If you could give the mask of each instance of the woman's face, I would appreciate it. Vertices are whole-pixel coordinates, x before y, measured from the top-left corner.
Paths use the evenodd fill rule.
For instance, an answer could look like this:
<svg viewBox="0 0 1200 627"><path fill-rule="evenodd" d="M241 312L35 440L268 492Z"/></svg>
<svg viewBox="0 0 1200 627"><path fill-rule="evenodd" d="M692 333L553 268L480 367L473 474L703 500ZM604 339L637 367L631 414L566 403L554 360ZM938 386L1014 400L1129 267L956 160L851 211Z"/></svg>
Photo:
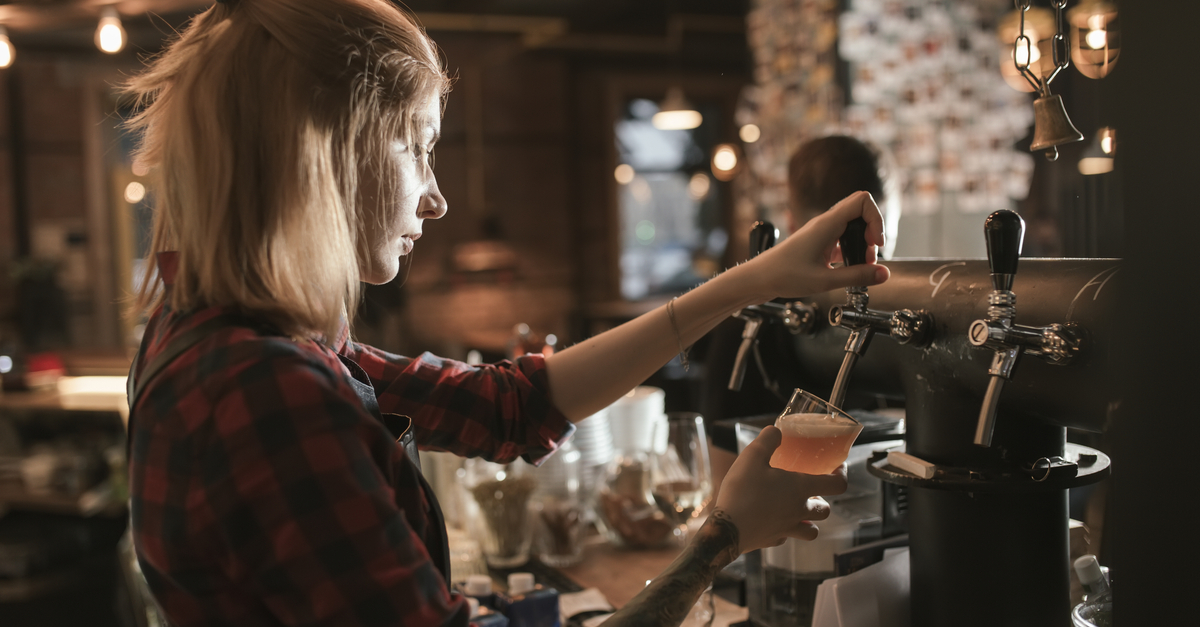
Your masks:
<svg viewBox="0 0 1200 627"><path fill-rule="evenodd" d="M360 195L365 223L364 237L359 250L360 279L371 284L384 284L395 278L399 269L399 258L410 253L422 232L424 219L439 219L447 212L447 204L438 187L432 168L431 152L440 134L440 100L437 94L431 94L424 105L415 112L424 120L411 146L397 140L391 144L382 165L395 182L394 188L386 191L381 184L379 173L368 167L361 175L362 186Z"/></svg>

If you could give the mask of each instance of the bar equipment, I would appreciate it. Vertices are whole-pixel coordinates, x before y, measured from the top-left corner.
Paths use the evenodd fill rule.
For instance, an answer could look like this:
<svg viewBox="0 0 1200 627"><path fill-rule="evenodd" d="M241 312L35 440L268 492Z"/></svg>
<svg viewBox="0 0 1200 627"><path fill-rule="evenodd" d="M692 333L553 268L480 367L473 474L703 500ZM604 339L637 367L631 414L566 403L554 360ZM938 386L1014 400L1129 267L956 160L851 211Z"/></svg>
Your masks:
<svg viewBox="0 0 1200 627"><path fill-rule="evenodd" d="M889 465L886 450L871 456L865 469L888 486L906 488L910 559L912 624L927 627L958 625L968 616L973 626L1062 626L1070 622L1067 489L1102 480L1111 470L1106 454L1065 441L1067 427L1100 432L1117 397L1117 383L1110 355L1116 331L1108 319L1121 277L1119 259L1025 259L1016 275L1016 260L1020 249L1019 222L1003 212L988 220L989 260L909 260L888 262L892 279L871 289L871 302L882 312L929 312L921 346L882 341L867 353L861 335L891 328L882 315L872 314L856 291L840 306L842 292L820 294L804 300L813 308L841 309L841 316L815 325L811 334L792 336L798 372L790 373L808 389L832 388L851 359L854 391L903 402L906 408L905 452L926 472L911 472ZM862 353L855 352L835 323L859 322ZM757 574L748 562L747 591L766 582L766 564ZM993 424L987 447L975 442L982 421ZM1021 325L1016 324L1015 295L1021 294ZM1014 367L1022 354L1038 357L1021 361L1019 372Z"/></svg>
<svg viewBox="0 0 1200 627"><path fill-rule="evenodd" d="M830 404L839 407L843 405L850 375L856 362L866 351L874 334L878 331L885 332L900 344L923 348L929 344L934 323L932 315L923 310L899 309L891 312L869 309L869 295L866 286L846 287L846 305L833 307L829 311L829 321L831 325L848 329L850 333L845 346L845 355L830 397ZM844 264L848 266L865 264L868 244L865 239L866 222L859 218L850 222L839 242Z"/></svg>
<svg viewBox="0 0 1200 627"><path fill-rule="evenodd" d="M752 353L760 370L766 378L767 373L757 349L757 335L762 325L769 320L778 320L794 335L804 334L810 332L817 317L817 312L815 308L798 300L783 302L769 302L751 306L736 312L733 316L746 322L732 371L728 389L736 391L741 389L749 357ZM778 234L777 230L771 222L761 221L753 225L750 235L750 260L775 245Z"/></svg>

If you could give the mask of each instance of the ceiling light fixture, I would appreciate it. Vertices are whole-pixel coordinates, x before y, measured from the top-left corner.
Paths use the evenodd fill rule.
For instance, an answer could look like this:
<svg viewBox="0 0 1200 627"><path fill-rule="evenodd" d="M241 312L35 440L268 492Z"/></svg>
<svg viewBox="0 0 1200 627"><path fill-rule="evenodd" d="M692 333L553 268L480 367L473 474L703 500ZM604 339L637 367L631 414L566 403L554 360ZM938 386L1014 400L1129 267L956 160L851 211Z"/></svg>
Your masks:
<svg viewBox="0 0 1200 627"><path fill-rule="evenodd" d="M119 15L115 7L110 5L103 8L95 36L95 45L102 51L109 54L116 54L124 48L126 41L126 33L121 23Z"/></svg>
<svg viewBox="0 0 1200 627"><path fill-rule="evenodd" d="M15 49L8 36L7 29L0 25L0 69L7 68L11 66L14 61L16 56Z"/></svg>
<svg viewBox="0 0 1200 627"><path fill-rule="evenodd" d="M682 89L678 87L672 87L667 90L666 96L662 102L658 113L654 114L652 121L653 126L660 130L688 130L696 128L702 123L703 119L701 113L693 109L684 96Z"/></svg>

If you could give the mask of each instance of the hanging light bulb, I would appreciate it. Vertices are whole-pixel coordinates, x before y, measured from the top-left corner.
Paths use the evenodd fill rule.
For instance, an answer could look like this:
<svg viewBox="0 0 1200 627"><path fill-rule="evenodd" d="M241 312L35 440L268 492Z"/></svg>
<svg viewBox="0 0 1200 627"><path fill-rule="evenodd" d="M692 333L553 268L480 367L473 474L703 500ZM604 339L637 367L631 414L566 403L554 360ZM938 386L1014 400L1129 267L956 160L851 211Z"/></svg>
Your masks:
<svg viewBox="0 0 1200 627"><path fill-rule="evenodd" d="M1004 18L998 26L997 35L1001 43L1000 48L999 69L1004 80L1011 87L1022 92L1033 92L1034 88L1022 77L1015 65L1028 63L1030 71L1037 76L1044 78L1055 68L1049 50L1050 40L1055 31L1054 14L1049 10L1033 6L1025 13L1024 34L1028 39L1030 45L1014 45L1020 25L1020 11L1014 11Z"/></svg>
<svg viewBox="0 0 1200 627"><path fill-rule="evenodd" d="M126 33L122 25L116 7L108 6L103 8L95 36L95 44L102 51L109 54L115 54L123 50L126 40Z"/></svg>
<svg viewBox="0 0 1200 627"><path fill-rule="evenodd" d="M1115 131L1112 127L1103 127L1098 129L1093 140L1085 150L1078 163L1078 169L1082 175L1095 175L1107 173L1113 171L1116 146Z"/></svg>
<svg viewBox="0 0 1200 627"><path fill-rule="evenodd" d="M688 130L696 128L702 123L703 117L698 111L694 110L685 98L680 87L672 87L667 90L667 94L662 103L659 112L654 114L652 121L653 126L660 130Z"/></svg>
<svg viewBox="0 0 1200 627"><path fill-rule="evenodd" d="M16 54L15 49L8 36L7 29L0 25L0 69L7 68L11 66L15 59Z"/></svg>
<svg viewBox="0 0 1200 627"><path fill-rule="evenodd" d="M1116 7L1113 3L1102 0L1083 0L1080 4L1069 10L1067 16L1071 26L1071 53L1074 64L1081 74L1094 79L1103 78L1111 72L1119 56L1120 48L1120 38L1118 16Z"/></svg>
<svg viewBox="0 0 1200 627"><path fill-rule="evenodd" d="M728 181L733 179L740 171L740 165L739 152L736 145L727 143L718 145L714 150L711 160L712 171L715 178L721 181Z"/></svg>

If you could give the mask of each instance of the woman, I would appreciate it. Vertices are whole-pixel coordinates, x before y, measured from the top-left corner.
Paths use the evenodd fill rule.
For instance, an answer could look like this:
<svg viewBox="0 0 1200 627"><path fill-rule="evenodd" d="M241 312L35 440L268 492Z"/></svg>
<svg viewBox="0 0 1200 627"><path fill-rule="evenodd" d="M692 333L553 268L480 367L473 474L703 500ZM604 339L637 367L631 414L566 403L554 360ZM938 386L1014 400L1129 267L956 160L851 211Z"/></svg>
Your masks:
<svg viewBox="0 0 1200 627"><path fill-rule="evenodd" d="M612 402L737 308L785 293L803 293L886 280L883 266L830 269L836 238L853 217L867 218L870 243L883 244L883 221L867 193L852 196L760 260L737 268L652 313L545 359L535 354L496 366L473 367L427 355L398 357L349 340L346 321L353 318L360 282L389 282L429 221L448 210L429 163L448 83L431 43L410 18L385 0L243 0L218 4L197 17L170 48L128 86L146 107L131 124L144 133L139 158L156 176L158 203L150 268L139 301L151 316L132 376L130 450L133 538L145 577L168 619L177 625L466 624L466 602L448 589L444 529L434 500L406 443L499 461L545 459L572 433L576 422ZM741 552L777 543L788 536L813 538L829 507L812 496L843 491L845 474L812 477L770 469L766 462L781 436L768 428L729 473L738 490L725 490L708 522L669 570L612 619L614 624L677 624L717 571Z"/></svg>

